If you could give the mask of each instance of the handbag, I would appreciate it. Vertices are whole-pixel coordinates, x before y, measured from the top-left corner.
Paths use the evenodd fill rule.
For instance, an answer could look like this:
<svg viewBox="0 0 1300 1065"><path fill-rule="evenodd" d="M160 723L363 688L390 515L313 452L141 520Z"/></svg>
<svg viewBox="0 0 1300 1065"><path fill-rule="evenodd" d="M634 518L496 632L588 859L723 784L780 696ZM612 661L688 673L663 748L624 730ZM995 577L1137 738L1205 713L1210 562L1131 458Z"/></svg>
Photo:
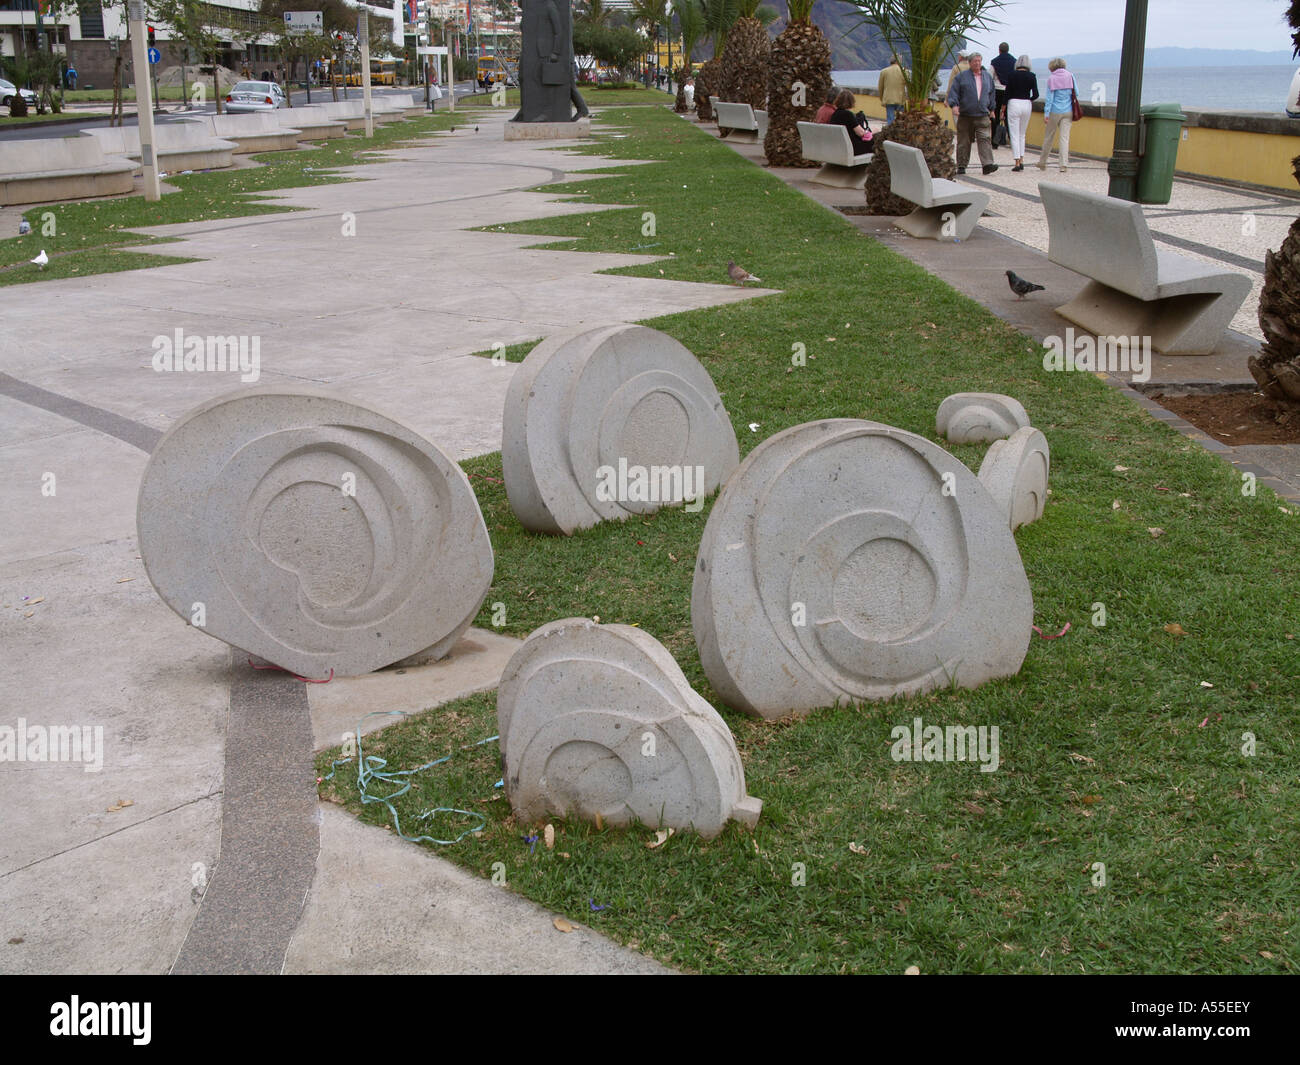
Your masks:
<svg viewBox="0 0 1300 1065"><path fill-rule="evenodd" d="M1072 120L1076 122L1080 120L1083 116L1083 112L1080 104L1078 100L1072 76L1071 99L1071 104Z"/></svg>
<svg viewBox="0 0 1300 1065"><path fill-rule="evenodd" d="M570 76L568 66L563 60L547 60L542 61L541 76L541 82L543 86L556 86L568 84Z"/></svg>

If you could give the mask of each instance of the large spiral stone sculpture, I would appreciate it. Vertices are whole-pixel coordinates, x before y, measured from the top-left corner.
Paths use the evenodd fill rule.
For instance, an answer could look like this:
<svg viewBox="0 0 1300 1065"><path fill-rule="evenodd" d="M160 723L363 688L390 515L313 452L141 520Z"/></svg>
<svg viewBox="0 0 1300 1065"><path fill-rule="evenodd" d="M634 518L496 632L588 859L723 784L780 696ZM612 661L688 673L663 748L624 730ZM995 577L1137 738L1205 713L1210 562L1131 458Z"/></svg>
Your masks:
<svg viewBox="0 0 1300 1065"><path fill-rule="evenodd" d="M717 835L733 817L752 827L760 813L762 802L746 795L743 767L732 736L722 718L691 688L671 655L659 642L638 628L571 618L548 623L532 633L508 663L498 690L498 725L506 791L516 816L529 824L555 814L622 826L637 821L651 827L692 828L706 838Z"/></svg>
<svg viewBox="0 0 1300 1065"><path fill-rule="evenodd" d="M639 325L613 324L549 337L534 348L513 376L504 406L502 463L509 504L522 524L532 531L568 534L606 520L620 520L684 501L689 506L715 490L737 466L740 457L734 430L710 376L689 350L667 335Z"/></svg>
<svg viewBox="0 0 1300 1065"><path fill-rule="evenodd" d="M208 402L181 417L160 440L145 469L137 502L139 545L148 576L163 601L190 623L228 643L305 677L362 674L422 652L427 659L444 656L473 620L491 582L494 560L483 517L464 472L432 443L404 425L364 407L318 393L267 389L241 392Z"/></svg>
<svg viewBox="0 0 1300 1065"><path fill-rule="evenodd" d="M728 705L768 720L846 701L885 699L953 684L968 687L1017 672L1027 651L1032 622L1032 595L1006 518L978 480L961 462L922 437L872 421L840 419L805 423L774 435L754 449L727 483L712 510L698 554L692 596L692 622L706 675Z"/></svg>

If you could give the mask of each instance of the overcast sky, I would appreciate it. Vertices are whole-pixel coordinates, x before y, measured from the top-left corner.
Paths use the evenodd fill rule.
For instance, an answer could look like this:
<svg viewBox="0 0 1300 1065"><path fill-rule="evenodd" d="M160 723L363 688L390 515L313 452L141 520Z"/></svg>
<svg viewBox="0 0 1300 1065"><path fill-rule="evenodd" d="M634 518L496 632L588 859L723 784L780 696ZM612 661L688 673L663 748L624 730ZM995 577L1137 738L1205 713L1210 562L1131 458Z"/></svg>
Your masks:
<svg viewBox="0 0 1300 1065"><path fill-rule="evenodd" d="M1119 49L1122 44L1125 0L1008 0L994 16L999 22L986 32L974 32L969 39L988 56L996 53L997 42L1007 40L1014 55L1027 54L1037 58ZM1148 0L1147 47L1194 47L1272 51L1290 48L1290 31L1285 21L1286 1L1280 0Z"/></svg>

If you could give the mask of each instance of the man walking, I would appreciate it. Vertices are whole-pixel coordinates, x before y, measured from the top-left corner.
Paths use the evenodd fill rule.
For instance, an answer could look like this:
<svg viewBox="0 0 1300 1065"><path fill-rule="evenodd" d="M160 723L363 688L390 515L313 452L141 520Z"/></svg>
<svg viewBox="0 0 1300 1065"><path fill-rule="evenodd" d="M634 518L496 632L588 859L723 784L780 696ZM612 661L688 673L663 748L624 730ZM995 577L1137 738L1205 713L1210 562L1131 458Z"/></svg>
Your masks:
<svg viewBox="0 0 1300 1065"><path fill-rule="evenodd" d="M1010 54L1009 44L1003 41L999 46L999 54L991 62L995 79L995 103L992 123L991 140L994 147L998 146L1000 138L1004 143L1007 139L1006 110L1007 95L1006 87L1016 68L1016 60Z"/></svg>
<svg viewBox="0 0 1300 1065"><path fill-rule="evenodd" d="M905 74L896 55L890 66L880 73L877 88L880 100L886 111L886 123L891 124L905 103Z"/></svg>
<svg viewBox="0 0 1300 1065"><path fill-rule="evenodd" d="M979 52L969 55L969 68L954 79L947 96L947 102L957 122L957 154L958 174L964 174L969 161L972 135L976 138L983 174L988 175L999 169L993 161L990 114L994 106L995 92L992 75L982 68L982 57Z"/></svg>

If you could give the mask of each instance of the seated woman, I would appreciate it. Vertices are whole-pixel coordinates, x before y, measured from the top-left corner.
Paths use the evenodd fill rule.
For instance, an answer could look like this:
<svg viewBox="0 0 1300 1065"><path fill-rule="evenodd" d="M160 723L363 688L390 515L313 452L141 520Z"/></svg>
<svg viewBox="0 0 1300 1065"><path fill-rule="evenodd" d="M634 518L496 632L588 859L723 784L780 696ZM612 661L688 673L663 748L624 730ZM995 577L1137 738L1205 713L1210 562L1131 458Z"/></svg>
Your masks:
<svg viewBox="0 0 1300 1065"><path fill-rule="evenodd" d="M835 103L836 109L830 119L830 123L842 125L848 130L855 156L870 154L874 152L873 136L862 113L855 114L849 110L855 102L855 94L851 91L845 88L836 96Z"/></svg>

